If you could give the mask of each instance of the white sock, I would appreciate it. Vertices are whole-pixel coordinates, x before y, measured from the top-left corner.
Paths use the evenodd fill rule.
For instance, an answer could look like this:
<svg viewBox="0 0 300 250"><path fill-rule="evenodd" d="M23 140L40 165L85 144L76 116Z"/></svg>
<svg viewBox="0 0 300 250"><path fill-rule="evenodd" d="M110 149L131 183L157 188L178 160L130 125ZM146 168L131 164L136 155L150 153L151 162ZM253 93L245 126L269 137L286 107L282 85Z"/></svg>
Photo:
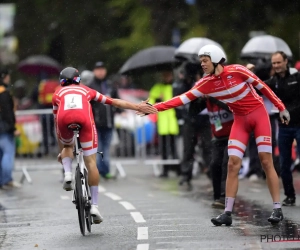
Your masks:
<svg viewBox="0 0 300 250"><path fill-rule="evenodd" d="M92 205L98 205L98 186L90 186L91 196Z"/></svg>
<svg viewBox="0 0 300 250"><path fill-rule="evenodd" d="M225 200L225 208L224 212L229 211L227 212L232 212L235 199L235 198L230 197L226 197Z"/></svg>
<svg viewBox="0 0 300 250"><path fill-rule="evenodd" d="M72 158L68 157L66 157L62 159L62 162L65 173L68 172L72 172Z"/></svg>
<svg viewBox="0 0 300 250"><path fill-rule="evenodd" d="M281 203L279 202L273 202L273 207L274 209L281 208Z"/></svg>

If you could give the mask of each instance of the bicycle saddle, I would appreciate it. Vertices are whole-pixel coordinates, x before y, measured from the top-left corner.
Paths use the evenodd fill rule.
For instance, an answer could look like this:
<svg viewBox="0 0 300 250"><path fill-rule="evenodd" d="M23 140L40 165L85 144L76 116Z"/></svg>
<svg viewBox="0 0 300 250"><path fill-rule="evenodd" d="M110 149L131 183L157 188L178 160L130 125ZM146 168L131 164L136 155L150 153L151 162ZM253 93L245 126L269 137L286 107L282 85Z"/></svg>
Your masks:
<svg viewBox="0 0 300 250"><path fill-rule="evenodd" d="M81 129L81 125L73 123L74 124L69 124L68 127L68 129L70 129L74 131L75 130L80 130Z"/></svg>

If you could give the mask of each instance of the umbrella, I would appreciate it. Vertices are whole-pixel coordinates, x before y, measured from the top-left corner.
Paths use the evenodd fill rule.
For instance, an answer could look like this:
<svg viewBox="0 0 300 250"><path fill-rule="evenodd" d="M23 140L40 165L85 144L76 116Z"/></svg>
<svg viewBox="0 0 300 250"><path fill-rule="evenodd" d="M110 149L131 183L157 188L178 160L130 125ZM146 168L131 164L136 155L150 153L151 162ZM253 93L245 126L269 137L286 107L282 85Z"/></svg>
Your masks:
<svg viewBox="0 0 300 250"><path fill-rule="evenodd" d="M174 57L175 48L171 46L155 46L142 50L138 52L129 58L124 64L119 71L119 73L124 74L141 73L142 71L153 70L158 70L171 69L176 64L176 60Z"/></svg>
<svg viewBox="0 0 300 250"><path fill-rule="evenodd" d="M45 73L49 75L55 74L59 74L62 68L62 67L57 61L50 57L46 55L32 55L34 56L30 56L23 60L18 64L18 70L19 70L24 73L30 75L38 75L42 73Z"/></svg>
<svg viewBox="0 0 300 250"><path fill-rule="evenodd" d="M175 58L179 59L180 60L187 60L193 63L199 63L198 53L201 48L206 45L213 44L219 47L224 51L224 50L220 44L210 39L202 37L198 37L196 38L191 38L185 41L176 49L175 54Z"/></svg>
<svg viewBox="0 0 300 250"><path fill-rule="evenodd" d="M254 37L247 42L243 48L241 52L241 59L258 58L270 58L271 54L277 51L282 51L290 58L292 58L292 53L289 47L285 41L280 38L274 36L268 35L260 35L262 36L258 36Z"/></svg>

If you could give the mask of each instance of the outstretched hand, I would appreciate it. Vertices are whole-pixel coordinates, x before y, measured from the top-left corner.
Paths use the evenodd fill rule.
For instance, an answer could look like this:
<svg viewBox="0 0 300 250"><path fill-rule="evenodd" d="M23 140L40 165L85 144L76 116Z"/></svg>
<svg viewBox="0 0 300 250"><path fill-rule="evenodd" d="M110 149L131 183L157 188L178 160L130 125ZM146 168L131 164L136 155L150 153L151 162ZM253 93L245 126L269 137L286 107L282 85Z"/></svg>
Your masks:
<svg viewBox="0 0 300 250"><path fill-rule="evenodd" d="M140 116L144 116L150 114L154 114L158 112L156 108L154 107L149 103L148 104L149 99L148 99L144 101L143 101L139 104L138 105L138 109L136 113L136 114Z"/></svg>

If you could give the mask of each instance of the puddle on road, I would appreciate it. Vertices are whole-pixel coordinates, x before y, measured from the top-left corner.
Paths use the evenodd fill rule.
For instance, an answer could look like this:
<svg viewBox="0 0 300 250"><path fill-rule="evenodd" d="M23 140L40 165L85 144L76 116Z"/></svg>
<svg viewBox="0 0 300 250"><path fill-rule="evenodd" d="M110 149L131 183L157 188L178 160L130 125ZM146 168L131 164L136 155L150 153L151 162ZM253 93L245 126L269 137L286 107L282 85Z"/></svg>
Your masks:
<svg viewBox="0 0 300 250"><path fill-rule="evenodd" d="M273 210L269 207L263 206L250 200L245 200L238 197L235 202L234 208L233 219L233 225L231 228L238 234L248 236L276 235L281 236L287 237L290 239L294 237L294 239L300 240L300 224L286 218L282 222L277 225L272 225L267 221ZM162 189L171 193L195 200L207 200L211 201L212 193L211 186L209 185L194 186L192 191L190 191L186 188L182 187L178 188L178 185L174 185L174 180L167 180L161 185ZM224 210L223 209L219 209L220 213ZM218 212L216 209L216 215Z"/></svg>

